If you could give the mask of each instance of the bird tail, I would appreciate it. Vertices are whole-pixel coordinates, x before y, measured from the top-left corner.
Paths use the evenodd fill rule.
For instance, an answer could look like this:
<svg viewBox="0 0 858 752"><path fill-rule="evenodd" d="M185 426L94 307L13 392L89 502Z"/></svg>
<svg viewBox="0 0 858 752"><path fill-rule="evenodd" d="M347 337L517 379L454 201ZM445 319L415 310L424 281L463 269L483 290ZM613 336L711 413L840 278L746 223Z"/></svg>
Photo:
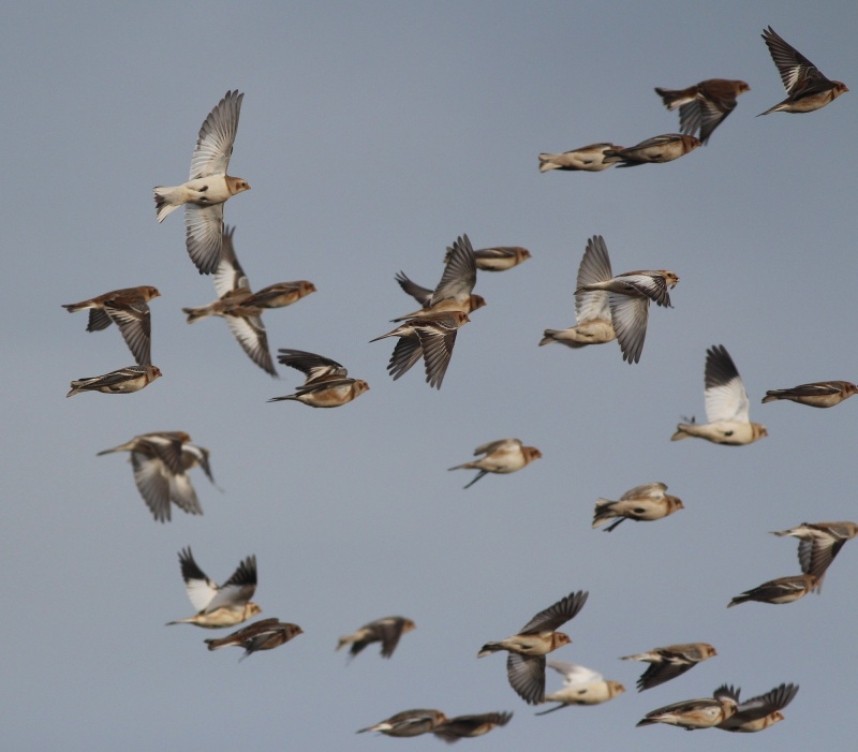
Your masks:
<svg viewBox="0 0 858 752"><path fill-rule="evenodd" d="M687 430L691 427L691 424L681 424L683 423L677 425L677 429L675 433L671 436L671 441L677 441L691 437L692 433Z"/></svg>
<svg viewBox="0 0 858 752"><path fill-rule="evenodd" d="M616 516L612 510L613 502L607 499L598 498L595 503L594 517L592 525L593 528L599 527L608 520L613 518Z"/></svg>
<svg viewBox="0 0 858 752"><path fill-rule="evenodd" d="M559 169L560 165L553 161L554 154L544 153L539 153L539 169L540 173L552 170Z"/></svg>
<svg viewBox="0 0 858 752"><path fill-rule="evenodd" d="M227 646L229 643L226 638L210 638L204 640L205 643L210 651L211 651ZM178 623L176 622L169 622L172 623Z"/></svg>
<svg viewBox="0 0 858 752"><path fill-rule="evenodd" d="M157 220L160 223L173 211L181 205L177 195L178 189L173 187L158 186L154 188L154 198L156 206Z"/></svg>
<svg viewBox="0 0 858 752"><path fill-rule="evenodd" d="M492 653L504 649L499 643L485 643L482 647L478 653L478 658L483 657Z"/></svg>
<svg viewBox="0 0 858 752"><path fill-rule="evenodd" d="M187 314L187 323L190 324L209 315L208 307L202 307L198 308L182 308L183 313Z"/></svg>

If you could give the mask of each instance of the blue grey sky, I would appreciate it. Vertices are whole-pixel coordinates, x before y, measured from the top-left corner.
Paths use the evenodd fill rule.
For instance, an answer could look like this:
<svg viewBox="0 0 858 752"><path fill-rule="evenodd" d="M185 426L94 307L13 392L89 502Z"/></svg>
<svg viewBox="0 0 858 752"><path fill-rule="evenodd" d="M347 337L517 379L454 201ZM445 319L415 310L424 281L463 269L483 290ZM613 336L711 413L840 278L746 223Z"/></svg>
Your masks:
<svg viewBox="0 0 858 752"><path fill-rule="evenodd" d="M824 412L788 403L759 404L766 389L828 379L858 380L855 334L858 10L854 2L656 2L207 3L23 3L5 8L0 54L5 75L3 224L8 284L2 320L3 596L0 703L9 750L306 749L443 748L434 736L398 741L353 732L408 707L437 707L450 714L513 710L509 726L459 746L477 749L658 749L691 742L696 750L848 749L858 678L855 638L858 544L847 544L828 574L823 593L786 606L724 607L733 595L771 578L798 573L795 543L767 534L805 521L857 519L856 400ZM301 348L335 358L372 388L353 404L327 411L265 400L292 392L302 376L282 367L276 381L251 364L218 319L187 326L180 309L213 300L212 281L198 274L185 251L181 211L157 225L151 188L184 181L200 123L227 90L246 92L230 171L253 186L225 207L239 258L255 288L283 280L312 279L319 292L264 317L271 347ZM441 392L427 388L419 366L395 383L385 373L391 342L368 343L414 306L393 281L399 269L428 287L441 277L444 248L463 232L478 246L522 245L534 256L511 272L479 275L476 289L489 303L463 328ZM536 346L544 330L573 324L573 282L586 241L603 234L615 269L667 268L681 276L669 309L652 309L641 363L625 364L615 343L582 350ZM503 656L475 659L482 643L511 634L541 609L579 588L590 591L589 602L567 627L575 642L554 654L623 682L629 691L608 704L537 717L507 684ZM680 88L710 77L745 79L751 87L706 146L673 163L593 174L537 172L537 155L605 140L628 145L679 127L652 87ZM301 624L305 633L287 645L238 663L239 650L206 651L207 630L163 623L190 614L176 555L187 544L210 577L223 581L248 554L257 554L262 614ZM191 475L206 515L155 524L136 490L125 455L95 457L98 451L154 430L184 430L210 451L217 489L196 469ZM68 315L60 306L117 288L145 284L162 291L152 303L153 359L165 376L137 395L64 397L70 380L128 366L133 360L116 330L87 334L85 314ZM786 681L802 687L781 724L746 739L635 724L649 709L707 694L725 681L752 697ZM768 439L742 449L668 440L681 416L702 416L705 349L716 343L732 353ZM786 96L760 33L769 24L828 75L854 90L812 115L757 115ZM658 523L625 523L610 535L590 528L594 501L658 479L684 500L686 509ZM699 640L714 643L720 655L676 680L640 694L633 687L643 666L617 657L661 645ZM481 443L512 435L542 449L544 457L514 476L489 476L464 492L470 473L447 473ZM351 663L333 649L339 636L388 613L417 622L388 662L372 646Z"/></svg>

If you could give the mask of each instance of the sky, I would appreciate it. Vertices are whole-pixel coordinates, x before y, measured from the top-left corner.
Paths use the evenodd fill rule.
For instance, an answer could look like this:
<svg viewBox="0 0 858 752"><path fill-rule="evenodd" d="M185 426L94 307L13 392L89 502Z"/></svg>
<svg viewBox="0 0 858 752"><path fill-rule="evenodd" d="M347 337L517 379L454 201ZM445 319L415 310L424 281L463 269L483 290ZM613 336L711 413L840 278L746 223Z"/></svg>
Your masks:
<svg viewBox="0 0 858 752"><path fill-rule="evenodd" d="M775 577L799 573L795 543L768 534L805 521L857 519L856 399L827 411L782 402L760 405L765 390L830 379L856 380L855 258L858 94L857 6L852 2L654 3L554 2L17 4L6 9L0 35L7 106L3 108L5 314L2 318L2 511L0 518L4 740L12 750L169 749L440 749L432 735L402 741L354 731L409 707L439 708L449 715L512 710L508 726L459 746L477 749L661 749L681 742L698 750L846 748L858 685L856 644L858 544L847 544L828 573L823 592L790 605L725 607L732 596ZM252 364L218 319L187 326L180 309L213 301L213 287L187 257L181 211L157 224L151 187L184 181L198 129L211 108L231 88L246 93L230 171L253 185L226 205L237 254L254 288L285 280L311 279L319 292L264 317L271 348L302 348L335 359L372 387L361 399L333 411L266 399L293 392L303 376L281 366L276 380ZM441 391L428 388L419 365L395 383L385 373L392 342L368 343L414 306L393 281L400 270L430 288L440 279L444 249L464 232L476 246L524 245L533 258L506 273L479 275L475 291L489 302L461 332ZM653 308L640 364L628 366L614 343L580 350L536 346L544 329L572 325L574 276L589 236L604 235L615 271L663 267L679 274L671 309ZM554 654L625 683L627 693L606 704L538 716L508 686L503 656L475 657L481 644L514 633L537 612L577 589L591 593L584 609L566 627L574 642ZM704 147L673 163L597 173L538 173L536 155L606 140L627 145L679 128L652 87L680 88L710 77L745 79L752 88ZM164 622L191 614L176 556L188 544L207 575L222 582L246 555L257 555L262 615L300 624L305 633L279 649L238 662L239 650L206 651L207 630ZM125 455L95 456L138 433L182 429L210 451L216 488L196 469L190 474L206 514L156 524L136 491ZM136 395L65 397L70 381L132 364L118 331L86 333L86 314L67 315L61 304L144 283L162 291L151 303L153 361L165 375ZM748 737L634 725L648 710L708 694L725 681L752 697L787 681L801 686L781 725ZM669 438L682 416L702 417L705 349L723 343L734 359L768 438L740 449ZM760 33L768 25L851 92L814 114L755 116L786 96ZM624 523L610 535L591 528L594 501L651 481L664 481L686 508L658 523ZM710 641L719 655L669 683L638 694L633 684L645 666L617 658L671 642ZM510 435L540 448L544 457L513 476L487 476L465 492L470 472L446 472L484 442ZM417 622L388 661L372 646L351 662L334 650L338 637L389 613Z"/></svg>

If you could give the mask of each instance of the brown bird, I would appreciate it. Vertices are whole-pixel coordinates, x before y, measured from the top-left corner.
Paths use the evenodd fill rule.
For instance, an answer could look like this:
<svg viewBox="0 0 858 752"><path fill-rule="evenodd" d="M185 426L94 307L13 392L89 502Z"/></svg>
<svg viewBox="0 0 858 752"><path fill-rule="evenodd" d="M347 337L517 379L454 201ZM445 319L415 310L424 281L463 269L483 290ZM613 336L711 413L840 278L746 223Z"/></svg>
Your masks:
<svg viewBox="0 0 858 752"><path fill-rule="evenodd" d="M397 713L389 718L366 728L359 729L356 733L363 733L369 731L375 731L389 736L400 737L411 737L431 732L436 728L447 722L447 718L443 712L433 709L412 709Z"/></svg>
<svg viewBox="0 0 858 752"><path fill-rule="evenodd" d="M294 400L315 408L331 408L343 405L353 400L370 389L366 381L349 378L347 369L332 359L304 351L292 349L280 349L278 359L281 364L301 371L306 377L304 384L293 394L269 399L268 402Z"/></svg>
<svg viewBox="0 0 858 752"><path fill-rule="evenodd" d="M737 702L729 691L724 687L719 687L715 692L712 698L703 698L678 702L652 711L636 724L638 727L658 723L662 723L679 726L688 730L692 730L717 726L725 721L735 714L737 710Z"/></svg>
<svg viewBox="0 0 858 752"><path fill-rule="evenodd" d="M617 167L626 167L649 163L662 163L672 161L681 157L700 146L701 142L698 138L688 135L672 133L652 137L634 146L621 149L609 149L604 152L603 161L607 163L617 163Z"/></svg>
<svg viewBox="0 0 858 752"><path fill-rule="evenodd" d="M151 364L151 327L148 301L160 295L158 290L151 286L141 286L111 291L87 300L72 304L63 304L64 308L71 313L89 308L89 318L86 331L91 332L105 329L112 323L116 323L125 341L135 358L137 364L143 366Z"/></svg>
<svg viewBox="0 0 858 752"><path fill-rule="evenodd" d="M454 743L461 738L471 738L484 735L496 727L507 725L513 714L509 712L490 712L488 713L456 716L447 720L433 729L432 733L447 743Z"/></svg>
<svg viewBox="0 0 858 752"><path fill-rule="evenodd" d="M621 660L633 660L651 663L638 680L636 685L639 691L643 691L664 683L688 671L699 663L717 655L716 649L710 644L703 642L677 644L656 648L643 653L622 656Z"/></svg>
<svg viewBox="0 0 858 752"><path fill-rule="evenodd" d="M447 470L466 469L478 469L478 473L463 489L467 489L488 473L507 474L520 470L534 460L542 457L540 450L535 447L524 446L520 439L500 439L477 447L474 451L474 457L483 453L484 457L449 468Z"/></svg>
<svg viewBox="0 0 858 752"><path fill-rule="evenodd" d="M746 82L738 80L709 79L681 90L670 90L656 87L655 91L662 99L665 106L670 110L679 109L681 134L698 135L702 143L706 144L712 133L718 126L735 108L737 96L751 89Z"/></svg>
<svg viewBox="0 0 858 752"><path fill-rule="evenodd" d="M770 26L763 31L762 35L780 75L788 97L759 115L764 115L774 112L804 113L818 110L849 90L844 82L830 80L819 71L815 65L784 40Z"/></svg>
<svg viewBox="0 0 858 752"><path fill-rule="evenodd" d="M211 638L204 641L210 651L229 646L242 647L245 651L238 661L243 660L256 651L269 650L279 647L304 632L300 626L291 623L281 622L276 618L268 618L253 623L234 632L224 638Z"/></svg>
<svg viewBox="0 0 858 752"><path fill-rule="evenodd" d="M799 685L782 684L766 693L739 703L740 688L722 687L720 691L731 695L738 704L736 713L715 727L726 731L747 733L761 731L784 719L784 715L780 711L788 705L798 692Z"/></svg>
<svg viewBox="0 0 858 752"><path fill-rule="evenodd" d="M66 397L74 396L85 391L94 391L109 394L125 394L139 391L158 378L162 376L160 369L152 365L137 366L135 365L116 370L102 375L72 380L70 384L71 388Z"/></svg>
<svg viewBox="0 0 858 752"><path fill-rule="evenodd" d="M637 521L652 521L661 519L684 508L684 504L678 497L666 494L667 484L658 482L637 486L624 493L619 500L613 501L602 498L596 500L592 527L595 528L616 517L615 521L604 530L611 533L625 518Z"/></svg>
<svg viewBox="0 0 858 752"><path fill-rule="evenodd" d="M351 657L357 656L368 645L375 642L381 642L381 649L380 654L385 658L390 658L395 650L402 634L412 631L416 626L412 620L401 616L390 616L375 620L363 626L353 633L339 638L336 650L339 650L346 645L351 645L349 652Z"/></svg>
<svg viewBox="0 0 858 752"><path fill-rule="evenodd" d="M766 582L735 597L727 604L728 608L745 602L752 601L777 605L791 603L803 597L816 588L819 583L819 578L809 574L783 577Z"/></svg>
<svg viewBox="0 0 858 752"><path fill-rule="evenodd" d="M569 594L553 605L539 612L516 634L499 641L484 644L478 654L479 658L498 651L508 651L507 670L510 686L529 704L539 704L545 700L545 682L546 654L573 641L566 633L554 631L560 626L573 618L586 603L588 591L577 591Z"/></svg>
<svg viewBox="0 0 858 752"><path fill-rule="evenodd" d="M858 385L847 381L827 381L799 385L793 388L768 390L761 403L765 403L778 400L786 400L819 408L830 408L858 393Z"/></svg>

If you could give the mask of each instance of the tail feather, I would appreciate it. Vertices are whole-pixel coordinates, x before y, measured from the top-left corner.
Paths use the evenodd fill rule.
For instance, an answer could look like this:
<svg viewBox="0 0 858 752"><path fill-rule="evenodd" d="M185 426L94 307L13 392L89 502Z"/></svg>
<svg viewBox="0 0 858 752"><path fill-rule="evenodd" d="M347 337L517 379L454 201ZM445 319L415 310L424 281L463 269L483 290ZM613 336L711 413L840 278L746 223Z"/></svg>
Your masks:
<svg viewBox="0 0 858 752"><path fill-rule="evenodd" d="M154 198L156 206L157 220L160 223L172 212L180 206L181 204L171 202L171 198L174 188L158 186L154 188Z"/></svg>

